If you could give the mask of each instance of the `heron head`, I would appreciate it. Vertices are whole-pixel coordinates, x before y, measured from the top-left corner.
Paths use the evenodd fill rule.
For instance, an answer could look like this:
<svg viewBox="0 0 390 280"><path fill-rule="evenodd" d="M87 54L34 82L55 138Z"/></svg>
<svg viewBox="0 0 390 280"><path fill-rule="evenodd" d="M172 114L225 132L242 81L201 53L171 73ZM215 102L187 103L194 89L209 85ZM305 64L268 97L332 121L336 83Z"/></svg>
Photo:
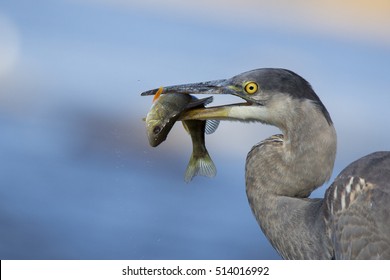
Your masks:
<svg viewBox="0 0 390 280"><path fill-rule="evenodd" d="M164 94L174 93L191 94L230 94L242 98L245 102L220 106L191 110L182 115L182 119L216 119L227 120L258 121L282 127L284 122L288 119L297 115L297 111L301 105L305 104L319 110L329 124L333 123L326 109L308 82L301 77L290 70L275 68L263 68L242 73L231 78L204 82L164 87ZM157 89L143 92L141 95L152 95L156 93Z"/></svg>

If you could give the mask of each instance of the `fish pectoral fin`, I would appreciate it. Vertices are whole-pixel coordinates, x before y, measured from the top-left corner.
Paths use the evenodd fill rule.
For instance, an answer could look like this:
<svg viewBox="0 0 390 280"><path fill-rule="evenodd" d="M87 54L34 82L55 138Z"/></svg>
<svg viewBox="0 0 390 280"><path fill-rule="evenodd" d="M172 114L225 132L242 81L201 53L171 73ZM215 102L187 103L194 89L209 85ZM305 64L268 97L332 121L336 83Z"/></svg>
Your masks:
<svg viewBox="0 0 390 280"><path fill-rule="evenodd" d="M205 132L206 134L210 134L214 133L217 129L219 125L220 121L218 120L206 120Z"/></svg>
<svg viewBox="0 0 390 280"><path fill-rule="evenodd" d="M199 175L209 177L213 177L215 176L217 171L215 165L212 160L208 153L207 152L204 156L200 157L196 157L192 154L185 173L185 177L184 178L187 183L191 181L192 180L194 176Z"/></svg>

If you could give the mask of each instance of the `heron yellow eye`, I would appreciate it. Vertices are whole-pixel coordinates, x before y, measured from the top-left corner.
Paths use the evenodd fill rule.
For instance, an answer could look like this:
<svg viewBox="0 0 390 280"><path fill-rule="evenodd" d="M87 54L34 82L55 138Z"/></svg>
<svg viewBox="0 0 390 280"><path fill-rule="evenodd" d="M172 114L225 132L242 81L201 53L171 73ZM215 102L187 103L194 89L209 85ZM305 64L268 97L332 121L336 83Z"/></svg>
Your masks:
<svg viewBox="0 0 390 280"><path fill-rule="evenodd" d="M254 82L247 82L244 87L246 93L251 94L252 94L256 93L258 89L258 85Z"/></svg>

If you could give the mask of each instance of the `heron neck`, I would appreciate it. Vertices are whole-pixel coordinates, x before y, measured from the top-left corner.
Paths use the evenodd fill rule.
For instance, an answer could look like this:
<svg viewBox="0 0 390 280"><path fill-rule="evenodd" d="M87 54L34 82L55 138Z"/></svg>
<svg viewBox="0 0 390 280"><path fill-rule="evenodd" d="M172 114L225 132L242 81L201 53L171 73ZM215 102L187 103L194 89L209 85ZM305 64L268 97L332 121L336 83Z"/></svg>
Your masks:
<svg viewBox="0 0 390 280"><path fill-rule="evenodd" d="M269 196L264 200L259 200L258 203L264 203L254 211L255 215L260 226L266 236L273 246L284 259L331 259L332 254L330 241L326 233L325 222L323 218L323 199L304 199L276 196Z"/></svg>
<svg viewBox="0 0 390 280"><path fill-rule="evenodd" d="M246 189L249 202L253 212L261 228L272 244L284 258L305 259L316 258L314 259L330 258L329 240L326 235L323 214L323 199L311 199L307 198L314 189L320 186L330 178L335 158L336 146L336 134L333 126L326 121L317 110L313 110L309 107L307 111L301 110L299 119L289 119L280 127L284 135L270 137L252 148L247 158L246 173Z"/></svg>
<svg viewBox="0 0 390 280"><path fill-rule="evenodd" d="M267 157L267 166L262 165L262 169L267 172L277 169L281 176L275 177L271 175L267 175L270 185L268 189L280 195L294 197L308 197L312 191L328 181L332 173L336 155L337 141L336 132L334 126L325 119L320 111L309 103L304 103L298 108L293 108L297 113L290 115L283 124L279 126L283 133L282 141L277 145L270 145L266 142L267 148L259 150L263 158Z"/></svg>

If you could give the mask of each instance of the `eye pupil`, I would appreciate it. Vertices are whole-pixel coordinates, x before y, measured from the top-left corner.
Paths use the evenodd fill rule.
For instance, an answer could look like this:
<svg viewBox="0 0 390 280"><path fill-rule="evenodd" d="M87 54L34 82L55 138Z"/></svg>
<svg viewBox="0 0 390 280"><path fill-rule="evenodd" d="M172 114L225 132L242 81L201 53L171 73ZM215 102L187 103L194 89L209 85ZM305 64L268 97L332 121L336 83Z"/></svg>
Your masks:
<svg viewBox="0 0 390 280"><path fill-rule="evenodd" d="M161 131L161 127L160 126L156 126L153 130L154 135L155 134L157 134Z"/></svg>
<svg viewBox="0 0 390 280"><path fill-rule="evenodd" d="M247 83L246 84L244 88L245 90L248 94L255 94L253 93L257 92L258 88L258 85L254 82L249 82Z"/></svg>

